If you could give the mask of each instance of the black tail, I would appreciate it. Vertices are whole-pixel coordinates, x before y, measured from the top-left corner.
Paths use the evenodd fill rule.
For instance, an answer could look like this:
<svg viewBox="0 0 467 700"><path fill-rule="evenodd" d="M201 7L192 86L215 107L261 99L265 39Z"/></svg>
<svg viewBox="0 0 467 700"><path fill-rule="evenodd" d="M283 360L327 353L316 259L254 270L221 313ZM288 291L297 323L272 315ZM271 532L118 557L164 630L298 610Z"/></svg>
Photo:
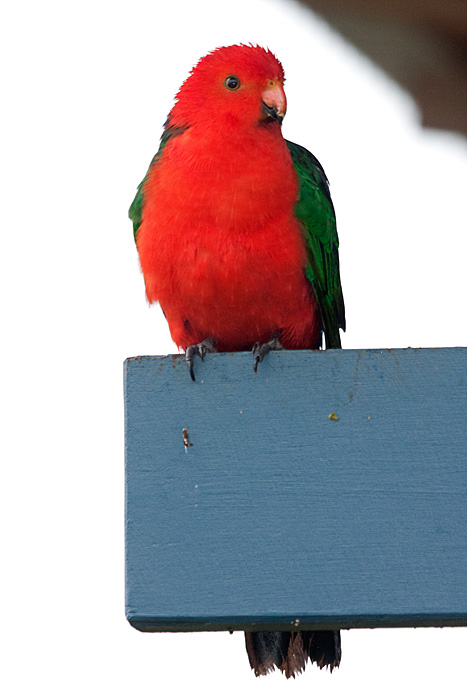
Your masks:
<svg viewBox="0 0 467 700"><path fill-rule="evenodd" d="M303 671L308 660L317 664L321 668L328 666L330 671L339 666L341 658L341 646L340 631L297 631L295 632L245 632L246 647L251 667L254 671L256 676L265 675L277 667L289 678Z"/></svg>

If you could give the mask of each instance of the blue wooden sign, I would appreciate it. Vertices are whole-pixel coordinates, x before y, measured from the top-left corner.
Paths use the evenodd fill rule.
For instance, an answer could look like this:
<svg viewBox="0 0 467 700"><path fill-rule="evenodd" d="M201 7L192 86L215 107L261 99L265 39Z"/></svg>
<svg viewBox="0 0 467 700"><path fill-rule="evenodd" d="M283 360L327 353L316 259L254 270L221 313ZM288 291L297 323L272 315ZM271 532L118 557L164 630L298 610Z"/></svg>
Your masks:
<svg viewBox="0 0 467 700"><path fill-rule="evenodd" d="M126 505L126 614L132 626L145 631L324 628L467 625L467 348L442 349L293 351L271 352L254 375L250 353L214 354L195 364L197 382L191 382L183 356L130 358L125 363Z"/></svg>

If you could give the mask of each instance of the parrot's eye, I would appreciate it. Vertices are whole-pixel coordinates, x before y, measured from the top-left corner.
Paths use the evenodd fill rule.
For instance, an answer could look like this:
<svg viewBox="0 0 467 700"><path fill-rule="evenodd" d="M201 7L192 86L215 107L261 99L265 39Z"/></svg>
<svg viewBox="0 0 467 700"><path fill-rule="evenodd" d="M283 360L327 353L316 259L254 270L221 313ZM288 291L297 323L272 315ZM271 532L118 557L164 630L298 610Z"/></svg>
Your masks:
<svg viewBox="0 0 467 700"><path fill-rule="evenodd" d="M228 75L224 82L225 87L229 90L232 91L238 90L240 86L240 82L237 76L233 75Z"/></svg>

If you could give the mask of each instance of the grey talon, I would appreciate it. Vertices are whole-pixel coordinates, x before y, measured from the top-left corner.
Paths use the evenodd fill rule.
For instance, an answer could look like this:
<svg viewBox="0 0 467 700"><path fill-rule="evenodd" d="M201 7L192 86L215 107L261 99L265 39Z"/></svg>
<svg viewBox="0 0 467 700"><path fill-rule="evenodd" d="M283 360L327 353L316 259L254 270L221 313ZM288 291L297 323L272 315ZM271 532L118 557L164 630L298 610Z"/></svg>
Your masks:
<svg viewBox="0 0 467 700"><path fill-rule="evenodd" d="M254 372L257 373L258 364L262 362L265 356L272 350L279 350L284 349L278 338L278 334L274 334L267 343L262 344L258 342L255 343L252 350L254 357Z"/></svg>
<svg viewBox="0 0 467 700"><path fill-rule="evenodd" d="M187 347L185 354L186 363L192 380L196 382L194 371L194 356L199 356L203 362L206 354L209 353L215 352L215 347L216 341L210 338L205 339L205 340L198 344Z"/></svg>

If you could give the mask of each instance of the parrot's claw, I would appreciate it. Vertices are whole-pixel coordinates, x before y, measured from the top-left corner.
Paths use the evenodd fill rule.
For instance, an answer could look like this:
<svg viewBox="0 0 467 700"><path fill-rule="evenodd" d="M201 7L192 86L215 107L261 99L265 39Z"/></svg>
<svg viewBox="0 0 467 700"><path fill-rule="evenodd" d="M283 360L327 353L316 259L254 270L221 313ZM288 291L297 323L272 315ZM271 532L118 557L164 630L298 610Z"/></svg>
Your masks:
<svg viewBox="0 0 467 700"><path fill-rule="evenodd" d="M204 356L208 353L215 352L215 347L216 341L210 338L208 338L198 344L187 347L185 355L187 366L189 370L192 380L195 381L194 366L194 357L196 356L200 357L203 362Z"/></svg>
<svg viewBox="0 0 467 700"><path fill-rule="evenodd" d="M254 372L257 373L258 364L262 362L265 356L272 350L279 350L284 349L282 345L278 339L278 335L273 335L268 342L263 344L258 342L254 344L252 351L254 358Z"/></svg>

